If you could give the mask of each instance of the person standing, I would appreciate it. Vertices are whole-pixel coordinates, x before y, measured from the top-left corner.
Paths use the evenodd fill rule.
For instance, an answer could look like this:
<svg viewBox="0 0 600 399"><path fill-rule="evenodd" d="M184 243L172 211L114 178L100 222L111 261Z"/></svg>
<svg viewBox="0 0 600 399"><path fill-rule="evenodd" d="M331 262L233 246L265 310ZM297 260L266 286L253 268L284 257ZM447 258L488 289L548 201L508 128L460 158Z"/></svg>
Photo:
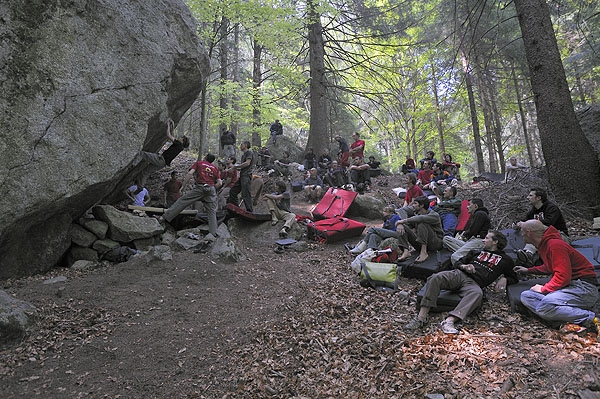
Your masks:
<svg viewBox="0 0 600 399"><path fill-rule="evenodd" d="M525 243L535 245L544 264L528 268L519 265L514 268L517 273L534 274L548 274L552 276L547 283L534 285L528 290L522 292L520 297L522 304L541 319L551 322L561 322L572 323L598 330L600 326L600 315L596 315L592 309L599 299L598 284L593 265L580 253L563 240L558 230L553 226L545 226L541 220L529 220L521 224L521 229Z"/></svg>
<svg viewBox="0 0 600 399"><path fill-rule="evenodd" d="M255 163L254 154L250 147L250 141L243 141L240 146L240 150L242 151L241 163L233 166L239 171L239 177L235 184L231 188L229 195L228 202L237 205L238 200L238 196L240 193L244 202L246 210L249 212L253 212L253 202L251 193L252 171Z"/></svg>
<svg viewBox="0 0 600 399"><path fill-rule="evenodd" d="M197 201L201 201L206 209L210 234L215 238L217 237L217 221L216 217L217 203L216 189L220 188L222 183L218 168L211 163L215 161L215 156L209 153L205 156L204 160L198 161L193 164L184 179L182 191L185 192L173 205L166 210L162 219L169 223L180 213L187 207ZM192 179L194 182L192 189L186 192L184 191Z"/></svg>
<svg viewBox="0 0 600 399"><path fill-rule="evenodd" d="M436 307L438 298L441 290L448 290L458 293L461 299L458 305L451 311L446 319L441 322L441 328L444 333L451 334L458 334L455 323L464 319L482 304L483 296L483 289L491 284L503 274L505 279L499 282L497 288L518 282L517 274L513 271L514 262L503 250L507 244L507 237L499 231L490 231L485 237L482 251L472 251L456 263L453 270L441 271L428 277L418 316L403 328L410 330L422 329L428 324L428 315L431 309Z"/></svg>
<svg viewBox="0 0 600 399"><path fill-rule="evenodd" d="M235 134L230 131L224 127L221 134L220 138L220 142L222 150L222 153L225 158L235 157L235 150L236 138Z"/></svg>
<svg viewBox="0 0 600 399"><path fill-rule="evenodd" d="M181 191L183 184L177 177L177 171L173 170L171 173L171 179L165 183L163 187L164 194L163 197L163 205L167 208L174 204L181 196Z"/></svg>

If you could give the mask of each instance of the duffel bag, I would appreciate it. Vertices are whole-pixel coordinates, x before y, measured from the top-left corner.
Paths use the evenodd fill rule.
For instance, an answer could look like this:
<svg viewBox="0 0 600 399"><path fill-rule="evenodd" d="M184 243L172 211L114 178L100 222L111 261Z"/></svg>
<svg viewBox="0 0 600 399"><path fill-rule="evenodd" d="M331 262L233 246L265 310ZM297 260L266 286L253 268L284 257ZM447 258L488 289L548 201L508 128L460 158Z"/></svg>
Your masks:
<svg viewBox="0 0 600 399"><path fill-rule="evenodd" d="M361 263L361 273L360 275L361 279L360 284L364 287L370 287L379 290L396 292L398 287L398 276L399 278L398 266L394 263L381 263L366 261Z"/></svg>

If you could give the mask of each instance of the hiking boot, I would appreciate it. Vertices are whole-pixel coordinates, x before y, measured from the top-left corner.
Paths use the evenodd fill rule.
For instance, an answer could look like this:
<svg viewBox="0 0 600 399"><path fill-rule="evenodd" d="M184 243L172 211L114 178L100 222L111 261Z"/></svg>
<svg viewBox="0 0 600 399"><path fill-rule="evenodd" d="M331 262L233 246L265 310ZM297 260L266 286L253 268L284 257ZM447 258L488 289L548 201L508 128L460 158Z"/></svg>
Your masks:
<svg viewBox="0 0 600 399"><path fill-rule="evenodd" d="M530 267L534 265L534 260L533 255L531 252L524 250L519 250L517 251L516 252L517 258L522 265L526 267Z"/></svg>
<svg viewBox="0 0 600 399"><path fill-rule="evenodd" d="M449 320L445 320L440 323L440 324L442 331L447 334L458 334L459 332L455 327L453 321Z"/></svg>
<svg viewBox="0 0 600 399"><path fill-rule="evenodd" d="M350 249L350 253L355 255L359 254L363 252L367 249L367 242L366 242L363 240L361 240L351 251Z"/></svg>
<svg viewBox="0 0 600 399"><path fill-rule="evenodd" d="M421 330L427 326L429 322L426 320L424 321L417 318L415 318L404 326L405 331L406 330Z"/></svg>
<svg viewBox="0 0 600 399"><path fill-rule="evenodd" d="M271 222L271 226L275 226L278 222L278 219L272 219Z"/></svg>

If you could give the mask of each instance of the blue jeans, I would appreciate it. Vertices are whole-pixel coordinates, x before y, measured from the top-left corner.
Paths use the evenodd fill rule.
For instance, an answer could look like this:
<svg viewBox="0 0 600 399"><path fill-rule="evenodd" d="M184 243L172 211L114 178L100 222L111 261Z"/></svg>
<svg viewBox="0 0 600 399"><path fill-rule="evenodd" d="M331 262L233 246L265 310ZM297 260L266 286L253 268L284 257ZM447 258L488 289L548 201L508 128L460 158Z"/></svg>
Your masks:
<svg viewBox="0 0 600 399"><path fill-rule="evenodd" d="M520 297L522 303L531 311L543 320L581 324L587 324L595 317L595 313L591 311L598 299L598 287L594 285L581 280L574 280L566 287L556 291L547 294L543 294L529 290L523 291Z"/></svg>

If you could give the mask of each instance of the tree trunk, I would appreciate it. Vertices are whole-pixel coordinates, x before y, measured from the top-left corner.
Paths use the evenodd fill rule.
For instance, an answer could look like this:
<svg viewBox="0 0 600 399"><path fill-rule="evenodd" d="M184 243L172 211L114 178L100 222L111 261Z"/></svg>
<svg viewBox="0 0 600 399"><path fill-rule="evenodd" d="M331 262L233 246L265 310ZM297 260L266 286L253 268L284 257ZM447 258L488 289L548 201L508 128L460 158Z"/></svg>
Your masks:
<svg viewBox="0 0 600 399"><path fill-rule="evenodd" d="M531 76L531 84L535 99L538 126L543 152L550 181L555 195L565 201L579 201L584 208L598 207L600 203L600 164L597 156L582 130L575 113L551 20L549 10L545 0L514 0L518 16ZM580 179L582 169L585 170L585 184Z"/></svg>
<svg viewBox="0 0 600 399"><path fill-rule="evenodd" d="M440 155L439 157L441 160L446 152L444 138L443 127L443 123L440 103L439 102L439 97L437 85L438 85L436 74L437 71L433 62L431 63L432 71L432 89L434 96L434 103L436 110L436 125L438 133L438 137L440 149Z"/></svg>
<svg viewBox="0 0 600 399"><path fill-rule="evenodd" d="M238 83L240 82L240 58L239 54L240 34L240 24L236 23L234 26L234 36L233 51L232 74L232 78L233 82ZM232 101L233 111L234 116L231 121L231 132L237 135L238 133L238 115L240 110L239 103L239 96L236 91L233 95Z"/></svg>
<svg viewBox="0 0 600 399"><path fill-rule="evenodd" d="M328 113L327 89L326 82L324 58L324 42L322 32L323 28L320 20L320 16L316 10L317 4L310 0L307 2L308 12L308 29L310 76L310 129L307 146L316 149L321 149L328 146L328 142L327 131L328 123L327 119Z"/></svg>
<svg viewBox="0 0 600 399"><path fill-rule="evenodd" d="M261 116L261 106L262 100L260 88L262 83L261 60L262 52L263 48L255 38L253 44L253 66L252 83L253 87L252 102L252 124L253 128L252 130L251 145L258 147L262 146L261 142L260 131L262 127Z"/></svg>
<svg viewBox="0 0 600 399"><path fill-rule="evenodd" d="M519 88L519 84L516 75L514 63L511 63L511 74L513 79L513 83L515 88L515 92L518 105L521 122L522 127L530 166L535 166L534 162L533 151L528 131L527 125L527 121L525 113L523 108L522 97Z"/></svg>
<svg viewBox="0 0 600 399"><path fill-rule="evenodd" d="M465 77L465 83L468 95L469 104L472 127L473 131L475 151L477 163L478 173L481 173L485 171L485 166L483 158L483 154L481 144L481 139L474 95L470 69L466 54L461 50L463 70Z"/></svg>
<svg viewBox="0 0 600 399"><path fill-rule="evenodd" d="M223 128L227 128L228 122L227 114L228 102L226 86L228 77L228 52L229 54L228 37L229 21L224 15L221 20L220 33L220 52L219 56L220 68L220 82L221 88L219 96L219 115L220 125L217 134L220 134L220 132Z"/></svg>

